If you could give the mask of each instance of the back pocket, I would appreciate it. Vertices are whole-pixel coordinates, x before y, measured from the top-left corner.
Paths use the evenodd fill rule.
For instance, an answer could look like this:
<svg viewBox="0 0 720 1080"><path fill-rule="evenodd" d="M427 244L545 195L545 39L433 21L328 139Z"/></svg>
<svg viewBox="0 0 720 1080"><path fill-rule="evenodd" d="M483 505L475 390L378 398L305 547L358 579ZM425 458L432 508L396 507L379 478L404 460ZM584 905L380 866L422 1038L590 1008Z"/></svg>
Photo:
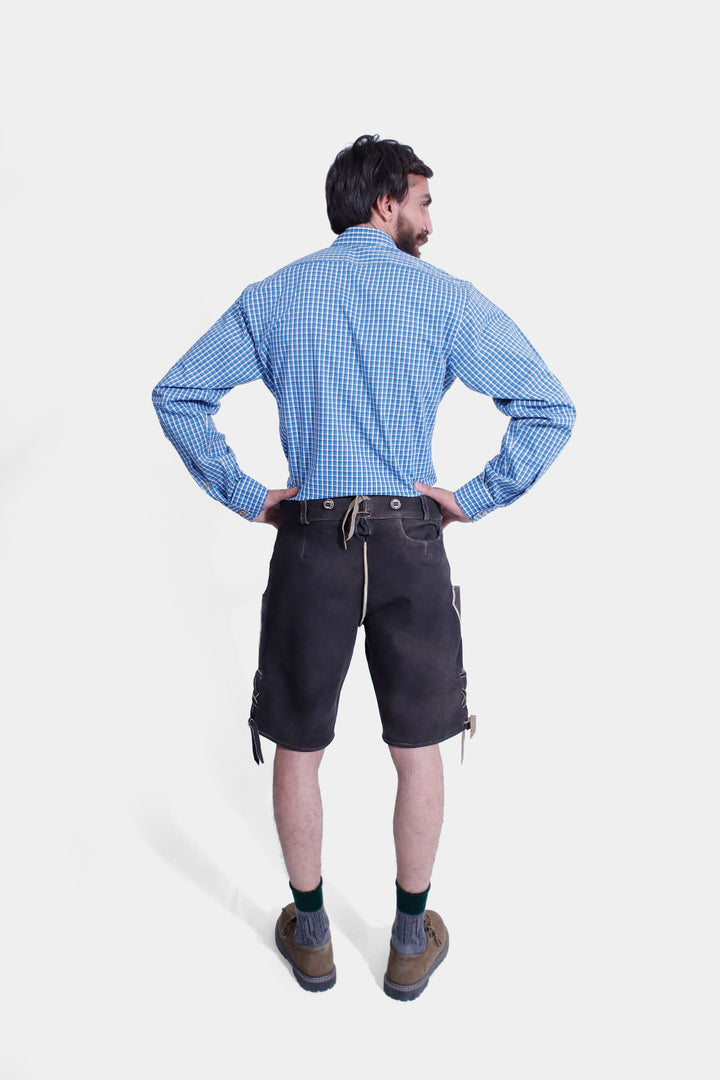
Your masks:
<svg viewBox="0 0 720 1080"><path fill-rule="evenodd" d="M442 535L442 528L440 522L431 520L405 519L400 518L400 522L402 531L406 539L417 542L426 543L430 541L435 541L440 539Z"/></svg>

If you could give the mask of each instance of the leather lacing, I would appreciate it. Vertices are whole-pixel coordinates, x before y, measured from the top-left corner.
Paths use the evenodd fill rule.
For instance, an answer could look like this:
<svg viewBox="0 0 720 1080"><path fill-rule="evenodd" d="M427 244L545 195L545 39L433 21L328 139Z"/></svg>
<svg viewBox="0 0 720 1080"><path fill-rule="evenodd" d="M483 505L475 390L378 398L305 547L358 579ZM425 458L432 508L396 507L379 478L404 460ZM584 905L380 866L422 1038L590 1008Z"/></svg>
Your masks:
<svg viewBox="0 0 720 1080"><path fill-rule="evenodd" d="M362 508L363 503L369 500L368 495L357 495L349 505L346 514L342 521L341 528L345 550L347 550L347 543L355 532L358 514L366 516L368 512Z"/></svg>
<svg viewBox="0 0 720 1080"><path fill-rule="evenodd" d="M432 923L431 917L426 912L424 920L424 929L428 935L432 936L436 944L441 948L442 943Z"/></svg>

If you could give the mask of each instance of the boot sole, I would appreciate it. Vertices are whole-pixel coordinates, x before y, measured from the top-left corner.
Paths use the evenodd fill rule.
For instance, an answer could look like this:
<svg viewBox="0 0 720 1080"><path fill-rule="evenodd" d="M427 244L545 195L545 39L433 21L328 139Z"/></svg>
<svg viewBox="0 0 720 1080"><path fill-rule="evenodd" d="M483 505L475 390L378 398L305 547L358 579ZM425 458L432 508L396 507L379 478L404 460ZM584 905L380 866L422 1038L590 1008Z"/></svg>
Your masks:
<svg viewBox="0 0 720 1080"><path fill-rule="evenodd" d="M332 988L336 982L336 966L326 975L315 977L307 975L298 967L290 953L283 944L276 927L275 934L275 940L278 950L291 965L294 976L301 987L307 991L314 992L321 992Z"/></svg>
<svg viewBox="0 0 720 1080"><path fill-rule="evenodd" d="M447 955L449 946L449 936L446 932L446 939L444 947L423 977L416 983L407 985L397 984L388 979L386 974L384 978L384 993L395 1000L404 1001L410 1001L416 999L425 989L432 974Z"/></svg>

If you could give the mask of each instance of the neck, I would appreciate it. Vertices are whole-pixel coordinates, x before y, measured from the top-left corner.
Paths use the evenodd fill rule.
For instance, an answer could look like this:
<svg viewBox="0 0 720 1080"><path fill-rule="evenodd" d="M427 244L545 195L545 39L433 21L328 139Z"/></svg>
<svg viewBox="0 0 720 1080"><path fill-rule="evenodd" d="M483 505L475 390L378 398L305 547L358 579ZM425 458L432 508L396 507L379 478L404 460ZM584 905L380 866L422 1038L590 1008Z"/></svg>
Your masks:
<svg viewBox="0 0 720 1080"><path fill-rule="evenodd" d="M386 222L373 210L370 218L368 222L363 225L374 228L384 232L394 240L395 238L393 233L387 222Z"/></svg>

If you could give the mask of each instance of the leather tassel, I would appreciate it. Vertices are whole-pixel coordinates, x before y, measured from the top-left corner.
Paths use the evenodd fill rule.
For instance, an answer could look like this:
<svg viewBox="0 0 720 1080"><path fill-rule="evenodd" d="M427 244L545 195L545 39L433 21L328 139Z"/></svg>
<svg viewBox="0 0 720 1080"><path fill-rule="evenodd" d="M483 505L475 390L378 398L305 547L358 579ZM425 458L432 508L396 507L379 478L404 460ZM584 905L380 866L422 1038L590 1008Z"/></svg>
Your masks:
<svg viewBox="0 0 720 1080"><path fill-rule="evenodd" d="M253 755L255 763L259 765L264 763L261 746L259 733L255 722L251 717L248 721L251 733L252 747Z"/></svg>

